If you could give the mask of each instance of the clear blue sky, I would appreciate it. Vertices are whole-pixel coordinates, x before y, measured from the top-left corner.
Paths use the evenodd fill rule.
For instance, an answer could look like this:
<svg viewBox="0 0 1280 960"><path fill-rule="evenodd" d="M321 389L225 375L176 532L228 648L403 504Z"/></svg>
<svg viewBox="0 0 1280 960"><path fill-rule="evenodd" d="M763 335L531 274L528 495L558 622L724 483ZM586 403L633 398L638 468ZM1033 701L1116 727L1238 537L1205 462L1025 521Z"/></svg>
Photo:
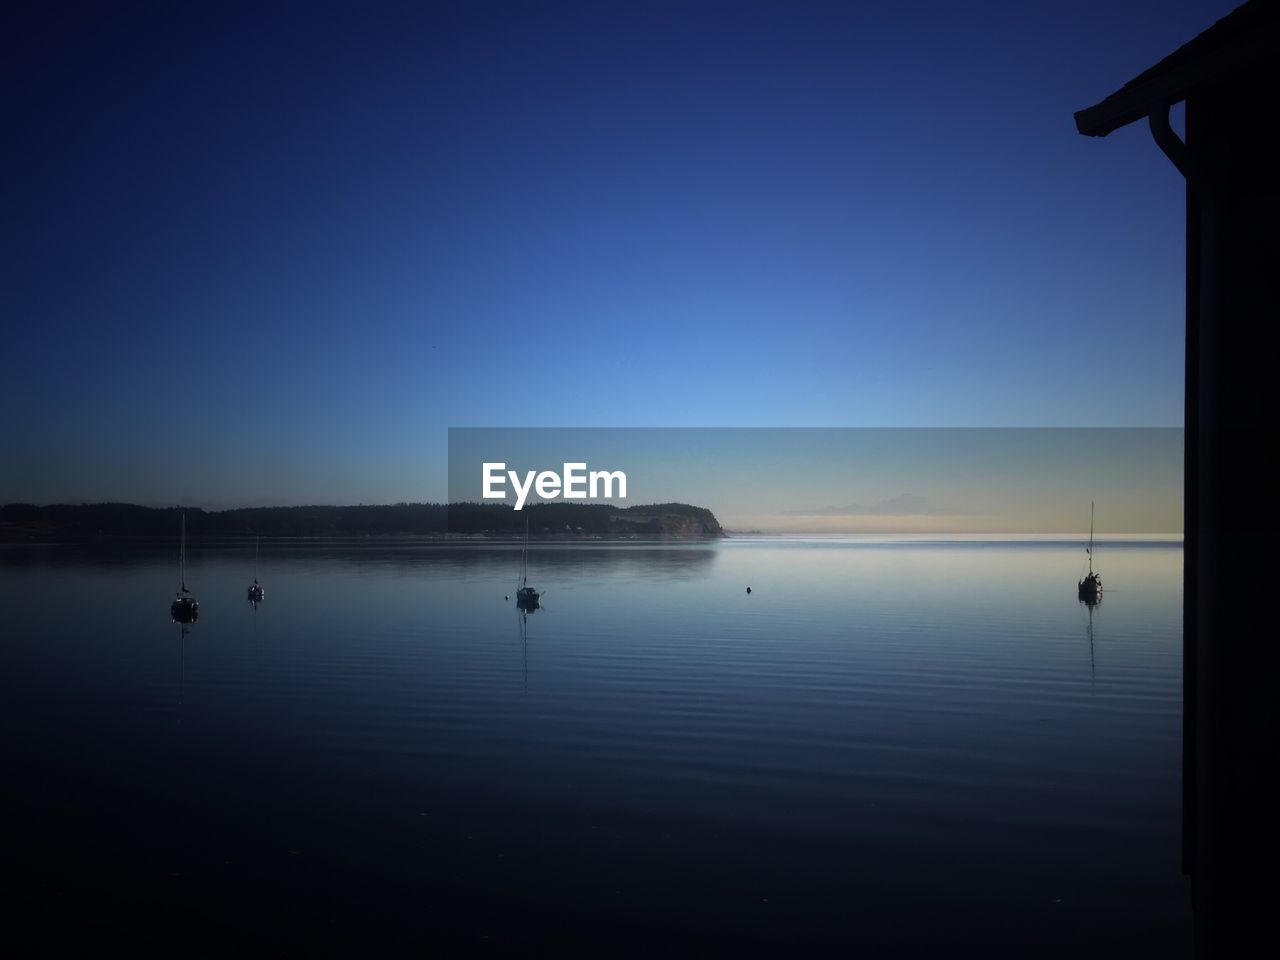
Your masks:
<svg viewBox="0 0 1280 960"><path fill-rule="evenodd" d="M1095 3L609 3L246 5L41 11L3 30L5 88L2 432L1 500L119 499L150 503L377 502L444 498L447 426L1177 425L1182 419L1183 183L1139 124L1097 141L1076 135L1071 112L1093 103L1231 10L1232 2Z"/></svg>

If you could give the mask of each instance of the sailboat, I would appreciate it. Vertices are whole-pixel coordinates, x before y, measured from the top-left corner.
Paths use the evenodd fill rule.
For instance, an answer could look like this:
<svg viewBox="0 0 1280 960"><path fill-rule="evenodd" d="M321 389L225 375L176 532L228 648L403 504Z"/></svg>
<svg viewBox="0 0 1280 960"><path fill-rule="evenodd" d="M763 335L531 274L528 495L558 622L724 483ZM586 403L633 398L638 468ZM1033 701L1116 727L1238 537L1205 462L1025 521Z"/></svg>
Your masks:
<svg viewBox="0 0 1280 960"><path fill-rule="evenodd" d="M1091 517L1090 538L1087 553L1089 559L1088 574L1078 582L1078 594L1080 601L1090 605L1096 604L1101 599L1103 592L1103 587L1100 575L1094 572L1092 566L1092 555L1094 536L1094 505L1091 501Z"/></svg>
<svg viewBox="0 0 1280 960"><path fill-rule="evenodd" d="M198 617L198 602L185 585L185 510L182 514L179 564L180 568L179 589L171 605L171 616L174 622L185 624L194 623Z"/></svg>
<svg viewBox="0 0 1280 960"><path fill-rule="evenodd" d="M516 600L518 608L527 609L536 609L539 605L540 593L527 584L527 558L529 542L529 519L526 515L526 536L522 552L521 569L521 580L516 592Z"/></svg>
<svg viewBox="0 0 1280 960"><path fill-rule="evenodd" d="M265 591L258 579L258 564L260 536L255 539L255 574L253 584L248 587L248 599L250 603L256 604L263 601L265 597Z"/></svg>

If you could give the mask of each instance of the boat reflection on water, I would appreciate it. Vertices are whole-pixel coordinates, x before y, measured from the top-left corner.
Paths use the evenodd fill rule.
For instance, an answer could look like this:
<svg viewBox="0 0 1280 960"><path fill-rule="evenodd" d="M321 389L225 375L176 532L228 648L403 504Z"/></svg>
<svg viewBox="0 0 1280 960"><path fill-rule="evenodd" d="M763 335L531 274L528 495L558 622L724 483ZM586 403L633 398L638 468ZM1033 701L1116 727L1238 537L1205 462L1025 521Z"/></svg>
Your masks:
<svg viewBox="0 0 1280 960"><path fill-rule="evenodd" d="M179 624L179 646L180 652L178 696L177 711L178 709L177 719L180 724L182 720L182 711L185 700L185 641L191 630L187 625Z"/></svg>
<svg viewBox="0 0 1280 960"><path fill-rule="evenodd" d="M1088 617L1086 630L1089 643L1091 675L1091 686L1096 679L1096 668L1094 644L1093 616L1095 608L1101 604L1101 593L1087 597L1082 594L1079 601L1080 605L1086 608Z"/></svg>
<svg viewBox="0 0 1280 960"><path fill-rule="evenodd" d="M523 680L523 688L527 693L528 679L528 626L527 621L529 613L536 611L537 607L536 602L532 608L518 608L517 612L522 652Z"/></svg>

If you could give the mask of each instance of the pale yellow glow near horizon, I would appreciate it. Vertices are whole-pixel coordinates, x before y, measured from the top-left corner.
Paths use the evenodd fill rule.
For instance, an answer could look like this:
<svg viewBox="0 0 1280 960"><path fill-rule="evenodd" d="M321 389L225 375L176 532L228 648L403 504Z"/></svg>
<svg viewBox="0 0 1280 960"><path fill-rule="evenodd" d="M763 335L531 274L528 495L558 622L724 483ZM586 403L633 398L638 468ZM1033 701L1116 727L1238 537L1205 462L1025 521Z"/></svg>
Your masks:
<svg viewBox="0 0 1280 960"><path fill-rule="evenodd" d="M1066 516L1060 511L1025 513L1004 514L830 515L770 514L728 514L717 517L727 530L758 530L763 533L863 534L1047 534L1087 537L1089 533L1089 514ZM1098 537L1129 535L1165 535L1179 537L1183 534L1181 502L1176 505L1155 505L1147 510L1116 512L1098 516L1094 531Z"/></svg>

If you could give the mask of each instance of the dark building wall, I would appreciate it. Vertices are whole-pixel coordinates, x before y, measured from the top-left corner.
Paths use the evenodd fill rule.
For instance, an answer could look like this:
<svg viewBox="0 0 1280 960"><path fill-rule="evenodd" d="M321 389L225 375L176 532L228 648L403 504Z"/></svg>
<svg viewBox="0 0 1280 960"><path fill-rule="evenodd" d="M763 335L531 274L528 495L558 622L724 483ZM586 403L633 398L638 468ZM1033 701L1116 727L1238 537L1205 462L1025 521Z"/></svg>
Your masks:
<svg viewBox="0 0 1280 960"><path fill-rule="evenodd" d="M1275 340L1280 321L1280 158L1269 142L1276 134L1280 74L1273 63L1226 84L1197 92L1187 100L1188 191L1186 642L1187 862L1193 876L1199 956L1232 956L1254 937L1275 944L1272 896L1276 881L1276 797L1269 768L1276 756L1275 706L1280 695L1274 617L1269 604L1274 587L1274 449L1280 376Z"/></svg>

